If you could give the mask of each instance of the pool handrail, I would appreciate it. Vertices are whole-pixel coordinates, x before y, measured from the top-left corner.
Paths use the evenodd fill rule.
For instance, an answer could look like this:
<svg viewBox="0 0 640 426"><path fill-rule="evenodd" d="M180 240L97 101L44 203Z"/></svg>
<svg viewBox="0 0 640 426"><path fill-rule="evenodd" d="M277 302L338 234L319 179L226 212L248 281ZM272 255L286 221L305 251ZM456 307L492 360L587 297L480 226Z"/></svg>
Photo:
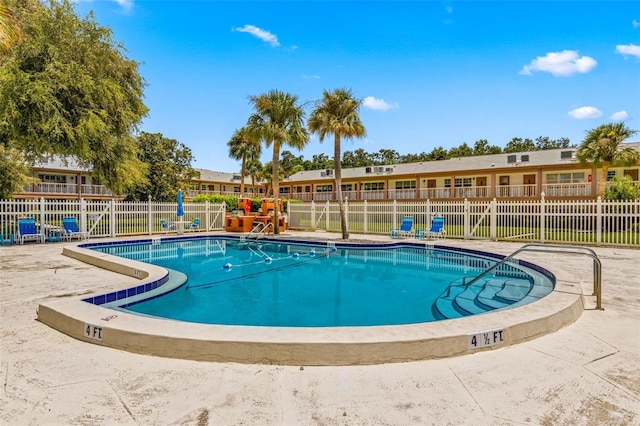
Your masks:
<svg viewBox="0 0 640 426"><path fill-rule="evenodd" d="M601 262L595 252L589 248L580 246L574 247L569 247L561 245L546 244L530 243L525 245L520 248L485 270L477 276L468 281L463 282L462 286L467 287L474 283L487 274L513 258L517 254L524 251L547 253L569 254L586 255L592 258L594 262L593 281L594 288L593 293L596 297L596 309L603 310L601 304L602 300L601 283ZM573 249L578 250L584 251L573 251Z"/></svg>

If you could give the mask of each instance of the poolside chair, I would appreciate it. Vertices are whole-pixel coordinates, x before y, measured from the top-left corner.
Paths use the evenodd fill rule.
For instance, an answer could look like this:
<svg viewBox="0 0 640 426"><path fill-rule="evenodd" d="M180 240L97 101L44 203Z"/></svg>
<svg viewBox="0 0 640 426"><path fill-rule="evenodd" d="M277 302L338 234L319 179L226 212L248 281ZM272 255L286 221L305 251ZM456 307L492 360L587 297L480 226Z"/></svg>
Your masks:
<svg viewBox="0 0 640 426"><path fill-rule="evenodd" d="M177 227L175 223L169 223L165 220L163 219L161 220L160 221L161 227L161 231L164 233L173 232L177 232Z"/></svg>
<svg viewBox="0 0 640 426"><path fill-rule="evenodd" d="M192 224L185 225L185 230L188 231L195 231L199 230L200 220L199 218L195 218L191 223Z"/></svg>
<svg viewBox="0 0 640 426"><path fill-rule="evenodd" d="M34 218L18 218L18 240L21 245L24 244L25 240L34 240L43 243L45 242L45 238L44 234L39 233L37 225Z"/></svg>
<svg viewBox="0 0 640 426"><path fill-rule="evenodd" d="M444 228L445 218L440 216L436 217L433 217L430 229L426 233L429 238L445 238L446 234L446 230Z"/></svg>
<svg viewBox="0 0 640 426"><path fill-rule="evenodd" d="M89 239L89 233L80 230L78 223L77 218L73 217L67 217L62 219L64 231L64 237L70 241L74 236L80 239Z"/></svg>
<svg viewBox="0 0 640 426"><path fill-rule="evenodd" d="M390 233L391 238L397 238L408 237L413 235L413 217L404 217L400 228L391 228Z"/></svg>

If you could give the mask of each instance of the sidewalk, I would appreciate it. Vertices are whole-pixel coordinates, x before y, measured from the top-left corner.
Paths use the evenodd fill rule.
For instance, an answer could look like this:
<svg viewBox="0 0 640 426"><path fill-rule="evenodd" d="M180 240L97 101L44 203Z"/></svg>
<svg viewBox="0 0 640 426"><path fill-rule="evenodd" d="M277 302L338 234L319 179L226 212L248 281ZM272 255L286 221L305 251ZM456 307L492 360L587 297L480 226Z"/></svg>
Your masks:
<svg viewBox="0 0 640 426"><path fill-rule="evenodd" d="M441 360L365 366L326 367L253 365L188 361L133 354L78 341L35 321L37 305L44 299L99 291L111 287L114 281L131 284L136 280L80 263L60 254L65 243L0 247L0 374L4 381L0 396L0 424L7 425L79 424L88 425L407 425L411 424L498 425L639 425L640 417L640 279L637 274L640 251L614 248L594 248L603 263L603 311L586 310L576 322L555 333L514 346ZM557 274L571 274L586 294L591 294L592 264L589 258L528 253L522 257L538 263ZM447 240L441 244L509 254L522 245L513 243ZM289 233L295 236L338 239L337 233ZM352 239L384 240L389 237L352 235Z"/></svg>

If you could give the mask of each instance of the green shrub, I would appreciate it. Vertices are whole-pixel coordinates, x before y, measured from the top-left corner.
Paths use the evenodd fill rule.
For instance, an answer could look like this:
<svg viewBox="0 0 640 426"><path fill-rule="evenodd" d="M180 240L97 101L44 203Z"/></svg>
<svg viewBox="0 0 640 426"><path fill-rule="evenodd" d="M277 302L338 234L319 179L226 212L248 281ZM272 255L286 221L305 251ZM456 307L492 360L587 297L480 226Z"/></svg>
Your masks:
<svg viewBox="0 0 640 426"><path fill-rule="evenodd" d="M633 182L629 176L625 176L622 178L614 178L612 182L610 182L605 192L605 199L610 200L634 200L638 198L639 194L639 190L637 186L635 186Z"/></svg>

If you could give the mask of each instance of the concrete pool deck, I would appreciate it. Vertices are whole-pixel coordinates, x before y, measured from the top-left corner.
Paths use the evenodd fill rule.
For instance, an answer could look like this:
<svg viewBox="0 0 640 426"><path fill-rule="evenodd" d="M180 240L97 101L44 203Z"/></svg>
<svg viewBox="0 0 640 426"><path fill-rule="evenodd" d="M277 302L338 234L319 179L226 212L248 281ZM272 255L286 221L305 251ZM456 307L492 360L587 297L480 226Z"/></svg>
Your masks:
<svg viewBox="0 0 640 426"><path fill-rule="evenodd" d="M0 329L2 334L0 373L4 379L0 405L0 421L3 425L44 424L258 424L292 425L303 424L500 424L640 424L640 279L637 274L640 251L614 248L594 248L603 263L603 311L592 310L594 297L585 297L586 309L577 320L556 332L516 345L450 358L379 365L309 367L203 362L140 355L90 344L71 338L35 320L37 307L42 301L109 290L116 282L131 287L137 280L93 267L60 254L64 243L5 247L0 248ZM562 279L570 279L586 294L592 294L592 261L587 257L526 253L521 257L545 267ZM444 240L437 244L466 247L508 255L522 244L475 241ZM337 239L339 234L289 232L291 236ZM389 241L388 237L352 235L352 239Z"/></svg>

